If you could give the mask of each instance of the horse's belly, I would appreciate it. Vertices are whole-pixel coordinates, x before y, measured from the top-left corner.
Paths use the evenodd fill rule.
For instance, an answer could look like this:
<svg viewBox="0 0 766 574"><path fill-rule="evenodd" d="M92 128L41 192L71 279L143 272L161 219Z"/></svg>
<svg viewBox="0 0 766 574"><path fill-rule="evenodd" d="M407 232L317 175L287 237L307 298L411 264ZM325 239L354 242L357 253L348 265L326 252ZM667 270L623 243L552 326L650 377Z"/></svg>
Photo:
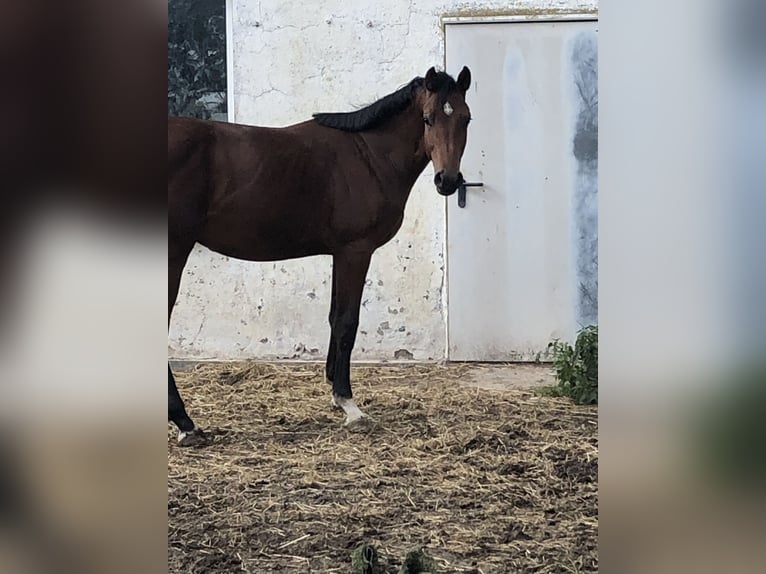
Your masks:
<svg viewBox="0 0 766 574"><path fill-rule="evenodd" d="M202 245L221 254L239 259L255 261L274 261L297 258L328 253L324 243L307 229L299 229L261 224L255 222L245 225L222 222L218 224L214 221L208 223L199 240Z"/></svg>

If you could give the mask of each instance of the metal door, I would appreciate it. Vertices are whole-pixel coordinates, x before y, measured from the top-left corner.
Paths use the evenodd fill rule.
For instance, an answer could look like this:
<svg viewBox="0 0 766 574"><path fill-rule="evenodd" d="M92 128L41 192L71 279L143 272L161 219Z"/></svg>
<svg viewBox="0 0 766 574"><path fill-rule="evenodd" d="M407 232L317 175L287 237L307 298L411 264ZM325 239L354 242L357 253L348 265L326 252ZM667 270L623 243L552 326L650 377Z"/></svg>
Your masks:
<svg viewBox="0 0 766 574"><path fill-rule="evenodd" d="M472 70L473 84L467 96L473 119L461 168L467 181L480 181L485 185L467 189L465 207L459 207L456 197L448 198L447 223L448 355L451 360L483 361L530 360L546 357L547 343L554 338L572 339L579 327L597 323L597 23L593 20L531 21L501 23L446 23L446 70L455 75L465 64Z"/></svg>

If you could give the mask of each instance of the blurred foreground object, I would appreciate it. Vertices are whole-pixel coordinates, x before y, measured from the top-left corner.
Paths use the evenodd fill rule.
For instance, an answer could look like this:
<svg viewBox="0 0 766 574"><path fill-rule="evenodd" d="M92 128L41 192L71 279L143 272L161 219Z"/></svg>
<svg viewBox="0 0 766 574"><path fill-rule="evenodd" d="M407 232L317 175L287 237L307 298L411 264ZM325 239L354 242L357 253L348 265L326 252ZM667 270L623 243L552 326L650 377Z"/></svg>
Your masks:
<svg viewBox="0 0 766 574"><path fill-rule="evenodd" d="M758 374L766 352L766 260L763 256L766 170L763 152L766 147L766 55L764 2L745 0L726 2L693 1L628 3L605 0L600 3L600 191L600 425L600 567L606 572L641 572L685 574L762 572L766 561L766 519L763 476L764 379Z"/></svg>
<svg viewBox="0 0 766 574"><path fill-rule="evenodd" d="M5 79L0 95L0 108L5 112L0 137L0 495L0 571L11 573L163 572L166 568L165 467L163 436L164 315L166 242L165 237L166 5L152 0L121 1L115 0L0 0L0 76Z"/></svg>

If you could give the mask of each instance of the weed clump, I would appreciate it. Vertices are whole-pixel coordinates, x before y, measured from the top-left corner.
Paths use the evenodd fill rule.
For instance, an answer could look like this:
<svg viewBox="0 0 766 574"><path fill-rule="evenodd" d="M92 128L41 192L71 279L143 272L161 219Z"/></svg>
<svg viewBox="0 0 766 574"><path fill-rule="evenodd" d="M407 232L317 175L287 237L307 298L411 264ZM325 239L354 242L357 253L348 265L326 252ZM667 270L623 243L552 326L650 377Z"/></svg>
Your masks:
<svg viewBox="0 0 766 574"><path fill-rule="evenodd" d="M437 567L433 559L426 554L422 549L416 549L407 553L398 574L435 574L438 572Z"/></svg>
<svg viewBox="0 0 766 574"><path fill-rule="evenodd" d="M598 326L588 326L578 332L574 347L568 343L557 339L549 343L548 347L553 353L553 365L556 372L557 385L546 389L546 394L557 396L565 396L571 398L576 404L598 404Z"/></svg>
<svg viewBox="0 0 766 574"><path fill-rule="evenodd" d="M382 570L379 563L378 554L376 548L370 544L360 544L353 552L351 556L352 567L355 574L381 574Z"/></svg>

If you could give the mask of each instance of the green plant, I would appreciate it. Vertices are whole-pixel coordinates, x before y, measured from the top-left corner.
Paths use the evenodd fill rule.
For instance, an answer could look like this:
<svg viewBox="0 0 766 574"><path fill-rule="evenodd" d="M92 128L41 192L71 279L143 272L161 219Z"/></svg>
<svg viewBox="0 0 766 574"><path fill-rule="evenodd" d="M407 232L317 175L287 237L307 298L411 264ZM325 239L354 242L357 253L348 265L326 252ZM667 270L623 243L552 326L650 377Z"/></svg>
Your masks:
<svg viewBox="0 0 766 574"><path fill-rule="evenodd" d="M226 67L225 0L170 0L168 7L168 114L172 116L189 116L208 119L214 114L226 111Z"/></svg>
<svg viewBox="0 0 766 574"><path fill-rule="evenodd" d="M425 553L424 549L414 549L407 553L405 557L404 562L399 570L399 574L433 574L438 572L438 569L433 559Z"/></svg>
<svg viewBox="0 0 766 574"><path fill-rule="evenodd" d="M576 338L574 347L568 343L557 339L548 344L548 348L553 353L553 364L556 375L557 385L547 390L551 395L571 397L577 404L596 404L598 400L598 326L588 326L579 331Z"/></svg>
<svg viewBox="0 0 766 574"><path fill-rule="evenodd" d="M382 570L379 561L378 553L375 547L370 544L360 544L353 552L351 557L353 572L356 574L381 574Z"/></svg>

